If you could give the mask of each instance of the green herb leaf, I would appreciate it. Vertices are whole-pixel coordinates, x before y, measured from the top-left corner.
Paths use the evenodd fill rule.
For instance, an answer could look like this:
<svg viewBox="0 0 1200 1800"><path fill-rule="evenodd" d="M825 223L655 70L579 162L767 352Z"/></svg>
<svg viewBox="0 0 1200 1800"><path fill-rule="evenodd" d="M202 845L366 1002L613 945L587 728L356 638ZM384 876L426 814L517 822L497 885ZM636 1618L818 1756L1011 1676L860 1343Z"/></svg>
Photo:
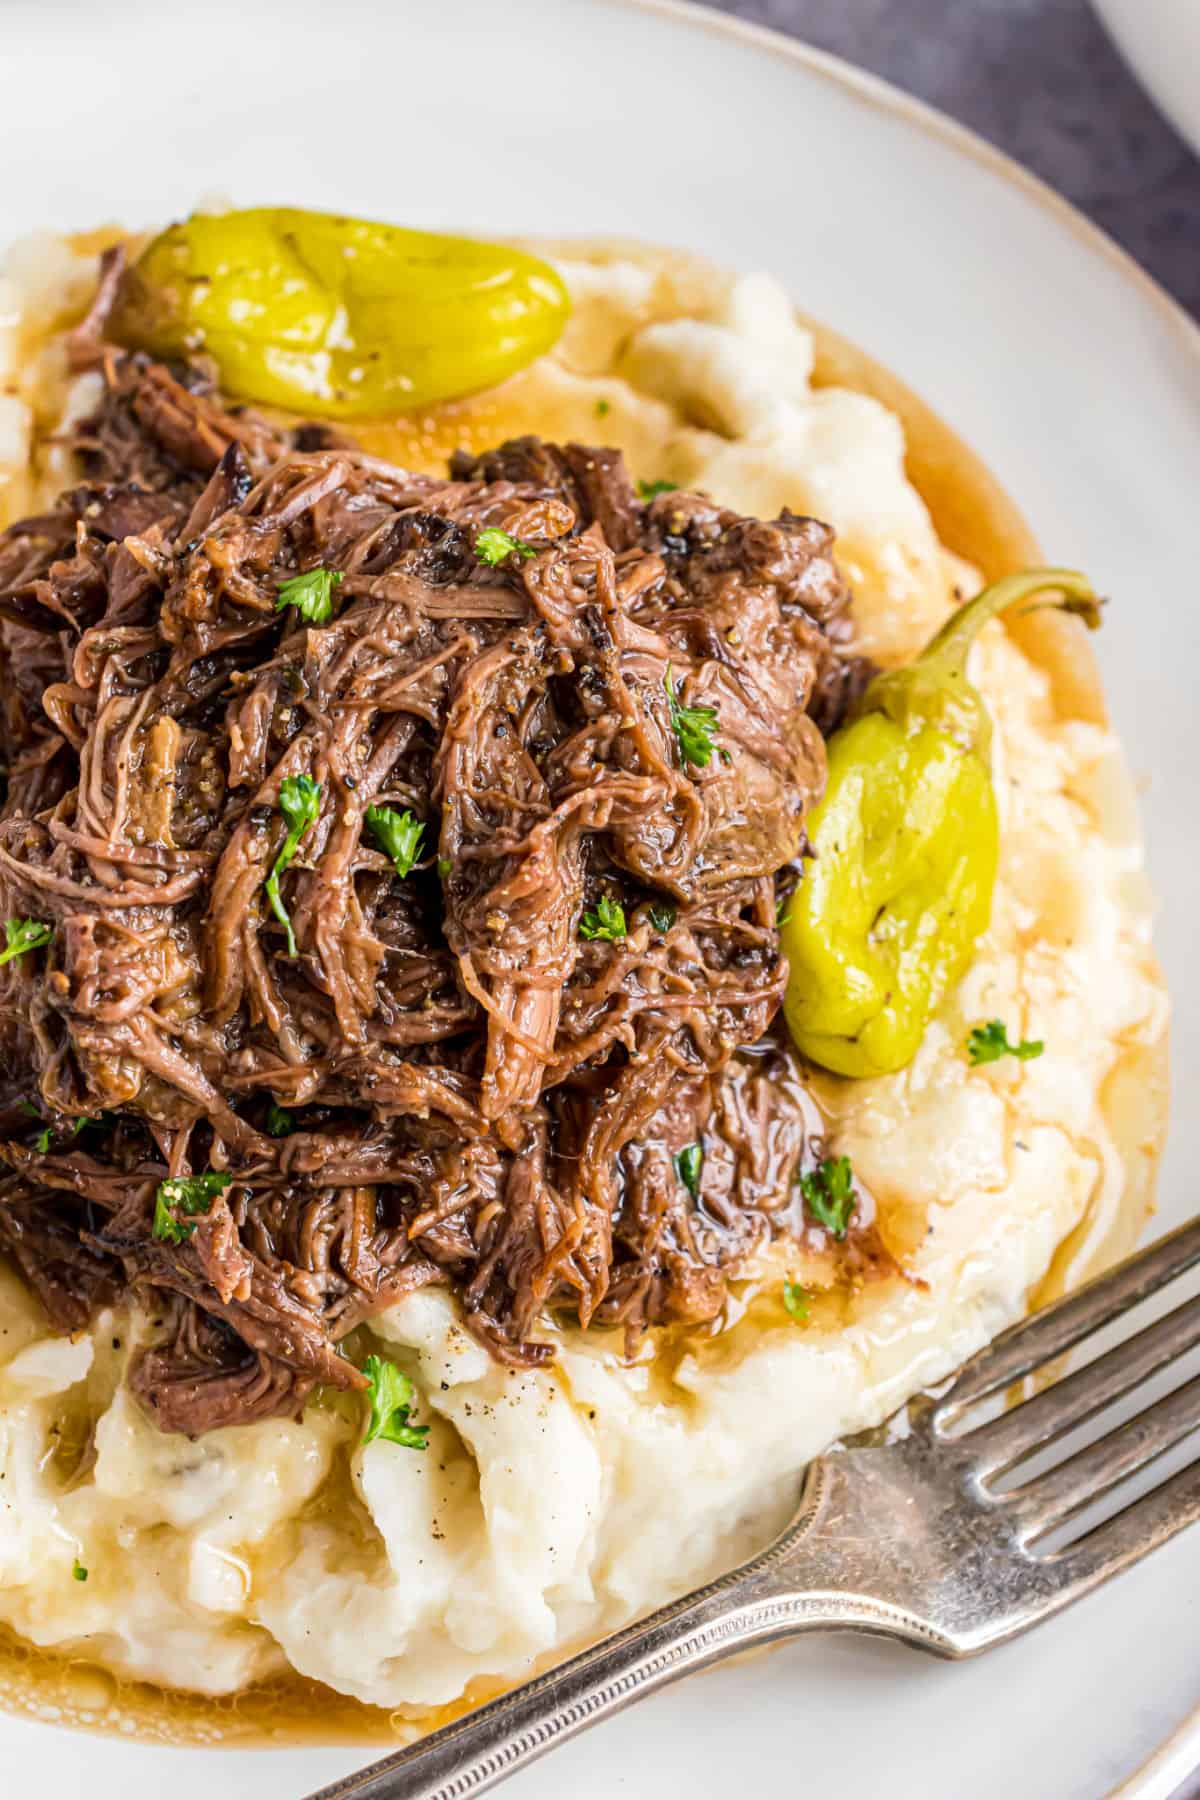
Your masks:
<svg viewBox="0 0 1200 1800"><path fill-rule="evenodd" d="M793 896L777 899L776 908L776 927L779 928L788 923L791 917L791 901Z"/></svg>
<svg viewBox="0 0 1200 1800"><path fill-rule="evenodd" d="M602 939L612 942L623 940L628 934L623 906L608 895L602 895L595 908L589 908L584 911L579 926L580 935L589 940Z"/></svg>
<svg viewBox="0 0 1200 1800"><path fill-rule="evenodd" d="M278 805L288 825L288 831L265 885L267 897L275 916L284 927L287 935L288 955L294 957L298 951L291 921L280 895L279 878L293 860L300 839L319 816L321 791L319 783L305 775L285 777L280 786Z"/></svg>
<svg viewBox="0 0 1200 1800"><path fill-rule="evenodd" d="M374 1354L366 1358L363 1371L368 1379L369 1418L363 1440L364 1445L378 1439L421 1451L427 1448L428 1426L412 1426L409 1420L415 1399L412 1382L396 1365Z"/></svg>
<svg viewBox="0 0 1200 1800"><path fill-rule="evenodd" d="M512 535L500 528L490 527L480 532L475 541L475 553L480 561L492 567L498 566L512 556L527 559L537 555L538 551L536 546Z"/></svg>
<svg viewBox="0 0 1200 1800"><path fill-rule="evenodd" d="M791 1317L798 1323L807 1323L810 1315L810 1296L805 1288L791 1281L785 1281L783 1291L784 1306Z"/></svg>
<svg viewBox="0 0 1200 1800"><path fill-rule="evenodd" d="M190 1217L207 1213L213 1199L232 1184L232 1175L227 1172L210 1171L197 1176L170 1178L160 1183L156 1191L155 1210L152 1230L155 1238L174 1244L184 1243L197 1227L185 1221Z"/></svg>
<svg viewBox="0 0 1200 1800"><path fill-rule="evenodd" d="M272 1137L281 1137L290 1134L294 1127L294 1119L292 1113L280 1106L276 1101L272 1100L268 1109L266 1120L266 1130Z"/></svg>
<svg viewBox="0 0 1200 1800"><path fill-rule="evenodd" d="M678 484L667 480L660 479L651 481L637 480L636 489L639 498L644 502L648 502L661 493L678 491Z"/></svg>
<svg viewBox="0 0 1200 1800"><path fill-rule="evenodd" d="M610 403L607 399L602 397L597 400L595 406L595 413L598 418L605 418L611 410Z"/></svg>
<svg viewBox="0 0 1200 1800"><path fill-rule="evenodd" d="M280 584L275 604L277 611L292 605L309 624L320 625L328 623L333 615L333 589L344 581L343 571L318 567L287 579Z"/></svg>
<svg viewBox="0 0 1200 1800"><path fill-rule="evenodd" d="M76 1559L73 1564L72 1574L75 1581L80 1582L86 1582L88 1578L88 1570Z"/></svg>
<svg viewBox="0 0 1200 1800"><path fill-rule="evenodd" d="M54 929L50 924L27 918L22 919L8 918L4 926L6 945L0 953L0 966L34 949L42 947L52 940Z"/></svg>
<svg viewBox="0 0 1200 1800"><path fill-rule="evenodd" d="M398 874L404 878L410 873L420 854L421 842L425 828L423 823L407 810L402 813L391 807L373 805L367 809L366 824L385 854L389 856Z"/></svg>
<svg viewBox="0 0 1200 1800"><path fill-rule="evenodd" d="M812 1217L840 1241L845 1237L858 1202L853 1183L852 1167L848 1157L841 1156L835 1159L824 1159L817 1169L800 1176L800 1185L804 1201Z"/></svg>
<svg viewBox="0 0 1200 1800"><path fill-rule="evenodd" d="M453 865L451 859L442 857L438 857L436 865L436 870L439 878L444 881L451 873Z"/></svg>
<svg viewBox="0 0 1200 1800"><path fill-rule="evenodd" d="M711 761L714 749L713 735L718 723L718 714L715 708L706 706L688 707L681 704L673 681L672 666L668 664L664 684L668 698L670 722L678 741L680 752L685 763L699 767L707 767Z"/></svg>
<svg viewBox="0 0 1200 1800"><path fill-rule="evenodd" d="M100 1120L85 1115L72 1120L64 1133L58 1134L64 1141L70 1141L80 1133L85 1126L99 1124ZM48 1126L38 1133L34 1140L36 1148L43 1154L48 1153L54 1135Z"/></svg>
<svg viewBox="0 0 1200 1800"><path fill-rule="evenodd" d="M674 925L676 918L676 909L668 904L660 903L651 903L647 908L647 915L654 930L665 935Z"/></svg>
<svg viewBox="0 0 1200 1800"><path fill-rule="evenodd" d="M699 1195L704 1155L701 1144L697 1142L684 1147L674 1155L673 1162L677 1175L694 1199L698 1199Z"/></svg>
<svg viewBox="0 0 1200 1800"><path fill-rule="evenodd" d="M1024 1040L1014 1046L1009 1042L1005 1023L1000 1020L992 1020L983 1026L972 1028L967 1040L968 1061L973 1066L994 1062L1009 1054L1022 1061L1033 1059L1041 1055L1045 1046L1042 1040L1030 1041Z"/></svg>
<svg viewBox="0 0 1200 1800"><path fill-rule="evenodd" d="M41 1118L40 1109L33 1103L27 1099L23 1098L17 1102L18 1109L30 1117L35 1118Z"/></svg>

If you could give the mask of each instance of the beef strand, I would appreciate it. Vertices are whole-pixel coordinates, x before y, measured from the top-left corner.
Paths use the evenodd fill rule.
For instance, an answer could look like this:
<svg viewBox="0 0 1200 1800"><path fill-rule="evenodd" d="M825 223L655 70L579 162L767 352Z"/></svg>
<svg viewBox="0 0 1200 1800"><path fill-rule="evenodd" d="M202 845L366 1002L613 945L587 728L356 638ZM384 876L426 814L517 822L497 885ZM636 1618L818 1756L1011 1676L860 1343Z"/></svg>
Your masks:
<svg viewBox="0 0 1200 1800"><path fill-rule="evenodd" d="M550 1318L614 1325L704 1324L721 1314L728 1279L773 1233L802 1231L792 1180L815 1142L791 1057L772 1034L786 976L776 925L777 874L790 886L824 772L823 738L861 682L830 531L811 519L747 520L691 493L639 500L618 452L517 439L436 479L388 466L309 426L290 435L224 406L202 364L171 368L103 346L103 307L77 337L73 354L105 370L104 400L74 431L81 480L49 514L17 523L0 539L0 651L8 796L0 817L0 902L5 916L51 923L53 941L1 968L0 1240L64 1331L133 1289L144 1298L154 1327L130 1383L162 1427L191 1433L299 1409L315 1384L362 1385L337 1343L375 1309L430 1281L452 1285L472 1329L506 1362L533 1364L551 1356ZM320 814L283 879L298 955L264 901L264 883L282 844L281 782L303 774L320 784ZM233 1180L178 1245L152 1233L158 1183L212 1167ZM425 824L423 856L402 879L366 824L372 805L408 810ZM340 572L333 619L315 628L279 600L283 580L317 566ZM671 713L674 701L717 714L711 758L687 762ZM533 548L492 568L474 550L490 526ZM706 1159L698 1196L681 1178L678 1152L699 1143ZM626 931L582 932L603 901L622 910ZM43 1153L22 1104L34 1101L53 1140Z"/></svg>

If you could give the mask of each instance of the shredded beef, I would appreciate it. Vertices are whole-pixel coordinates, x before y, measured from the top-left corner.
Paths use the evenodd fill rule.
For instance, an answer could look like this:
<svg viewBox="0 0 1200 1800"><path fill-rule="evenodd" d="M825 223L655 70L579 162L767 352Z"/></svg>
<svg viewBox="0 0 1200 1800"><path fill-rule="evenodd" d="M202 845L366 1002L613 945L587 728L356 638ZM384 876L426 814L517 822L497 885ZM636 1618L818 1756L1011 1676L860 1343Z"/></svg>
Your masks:
<svg viewBox="0 0 1200 1800"><path fill-rule="evenodd" d="M729 1278L772 1233L804 1231L793 1178L816 1142L796 1063L772 1034L786 976L776 924L777 885L791 887L825 766L823 739L861 682L830 531L811 519L747 520L694 493L638 499L619 452L523 439L454 463L449 481L392 468L313 426L288 435L223 405L202 365L172 368L104 347L100 305L73 345L106 373L103 403L74 433L81 479L48 515L15 524L0 541L0 646L8 794L0 821L2 916L48 921L54 938L1 968L0 1240L65 1331L131 1290L144 1296L154 1326L130 1381L162 1426L191 1433L300 1408L314 1385L363 1385L337 1343L374 1310L431 1281L453 1286L470 1326L502 1360L530 1364L549 1357L548 1317L644 1328L715 1319ZM320 814L281 881L299 949L294 959L263 891L283 838L280 783L301 774L320 783ZM153 1234L158 1184L213 1168L233 1178L176 1244ZM402 878L365 824L371 805L407 809L426 824L422 857ZM316 566L341 572L332 620L314 627L279 601L280 582ZM717 714L712 758L687 762L671 711L673 697ZM527 548L492 568L475 551L484 529L500 527ZM623 909L625 935L581 930L603 901ZM697 1194L681 1176L678 1152L699 1143L705 1154Z"/></svg>

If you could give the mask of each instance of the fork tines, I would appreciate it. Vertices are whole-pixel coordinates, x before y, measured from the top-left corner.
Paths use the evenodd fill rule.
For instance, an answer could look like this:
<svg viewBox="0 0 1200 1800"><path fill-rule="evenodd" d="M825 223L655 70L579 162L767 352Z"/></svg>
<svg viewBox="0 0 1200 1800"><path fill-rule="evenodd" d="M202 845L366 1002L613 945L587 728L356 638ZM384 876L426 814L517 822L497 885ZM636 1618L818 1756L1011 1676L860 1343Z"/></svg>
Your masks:
<svg viewBox="0 0 1200 1800"><path fill-rule="evenodd" d="M986 1495L1011 1517L1017 1538L1027 1546L1056 1530L1200 1428L1200 1375L1192 1378L1049 1468L997 1493L990 1481L1061 1439L1200 1345L1200 1294L1089 1362L1043 1387L1039 1392L981 1423L951 1433L968 1453ZM1200 1263L1200 1221L1196 1219L1062 1301L1007 1331L966 1366L931 1415L934 1429L943 1438L967 1410L1050 1363ZM1058 1580L1072 1589L1106 1578L1200 1516L1200 1463L1197 1459L1056 1554Z"/></svg>

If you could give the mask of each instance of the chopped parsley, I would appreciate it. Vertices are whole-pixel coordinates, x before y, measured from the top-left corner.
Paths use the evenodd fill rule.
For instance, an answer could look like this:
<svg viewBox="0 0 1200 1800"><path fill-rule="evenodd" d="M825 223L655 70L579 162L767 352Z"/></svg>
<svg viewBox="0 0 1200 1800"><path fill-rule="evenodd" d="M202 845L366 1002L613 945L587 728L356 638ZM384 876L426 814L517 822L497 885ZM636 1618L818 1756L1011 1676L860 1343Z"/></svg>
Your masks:
<svg viewBox="0 0 1200 1800"><path fill-rule="evenodd" d="M35 1104L26 1098L22 1098L17 1103L18 1109L30 1117L35 1118L40 1118L41 1116L39 1109Z"/></svg>
<svg viewBox="0 0 1200 1800"><path fill-rule="evenodd" d="M775 921L777 929L782 927L790 921L791 915L791 902L793 896L777 899Z"/></svg>
<svg viewBox="0 0 1200 1800"><path fill-rule="evenodd" d="M664 479L660 479L652 481L637 480L636 489L639 498L644 502L648 502L662 493L678 491L678 484Z"/></svg>
<svg viewBox="0 0 1200 1800"><path fill-rule="evenodd" d="M694 1199L698 1200L704 1156L703 1147L697 1142L684 1147L674 1155L673 1162L677 1175Z"/></svg>
<svg viewBox="0 0 1200 1800"><path fill-rule="evenodd" d="M320 625L328 623L333 615L333 589L344 581L343 571L318 567L287 579L280 584L275 604L277 611L292 605L309 624Z"/></svg>
<svg viewBox="0 0 1200 1800"><path fill-rule="evenodd" d="M368 1379L369 1416L363 1440L364 1445L378 1439L412 1449L423 1450L427 1448L428 1426L413 1426L408 1422L415 1402L414 1389L411 1380L391 1362L373 1354L366 1358L363 1371Z"/></svg>
<svg viewBox="0 0 1200 1800"><path fill-rule="evenodd" d="M669 904L651 903L647 908L647 915L654 930L662 934L668 933L676 921L676 909Z"/></svg>
<svg viewBox="0 0 1200 1800"><path fill-rule="evenodd" d="M268 1109L266 1120L266 1130L272 1137L281 1137L290 1134L294 1128L294 1119L292 1113L279 1105L276 1101L272 1100Z"/></svg>
<svg viewBox="0 0 1200 1800"><path fill-rule="evenodd" d="M88 1570L77 1559L73 1562L72 1575L74 1580L78 1582L86 1582L88 1579Z"/></svg>
<svg viewBox="0 0 1200 1800"><path fill-rule="evenodd" d="M803 1174L799 1180L804 1201L811 1216L837 1239L844 1239L857 1204L857 1196L854 1189L852 1168L849 1158L844 1156L824 1159L816 1170Z"/></svg>
<svg viewBox="0 0 1200 1800"><path fill-rule="evenodd" d="M47 945L53 936L53 925L27 918L23 919L10 918L5 921L5 948L0 953L0 966L31 950Z"/></svg>
<svg viewBox="0 0 1200 1800"><path fill-rule="evenodd" d="M624 939L628 934L623 906L608 895L601 895L596 907L585 909L579 925L580 935L587 939L603 939L614 943Z"/></svg>
<svg viewBox="0 0 1200 1800"><path fill-rule="evenodd" d="M475 541L475 552L478 560L489 566L498 566L512 556L527 559L537 555L537 547L495 526L481 531Z"/></svg>
<svg viewBox="0 0 1200 1800"><path fill-rule="evenodd" d="M994 1062L1009 1054L1022 1062L1042 1055L1045 1046L1043 1040L1023 1040L1016 1045L1009 1043L1006 1024L1000 1020L992 1020L983 1026L975 1027L968 1036L967 1047L969 1062L973 1066Z"/></svg>
<svg viewBox="0 0 1200 1800"><path fill-rule="evenodd" d="M783 1289L784 1306L791 1317L798 1323L807 1323L810 1315L810 1296L804 1287L791 1281L785 1281Z"/></svg>
<svg viewBox="0 0 1200 1800"><path fill-rule="evenodd" d="M402 813L391 807L373 805L367 809L366 823L379 845L392 862L398 874L404 878L410 873L420 854L425 825L407 809Z"/></svg>
<svg viewBox="0 0 1200 1800"><path fill-rule="evenodd" d="M321 791L319 783L306 775L285 777L280 785L278 805L288 825L287 833L265 885L266 894L273 912L286 931L289 957L296 957L297 947L291 920L280 895L279 878L293 860L300 839L319 816Z"/></svg>
<svg viewBox="0 0 1200 1800"><path fill-rule="evenodd" d="M711 761L714 749L714 735L718 721L718 714L715 708L706 706L690 707L681 705L673 679L672 666L668 664L664 684L668 699L670 723L678 741L680 752L685 764L706 768Z"/></svg>
<svg viewBox="0 0 1200 1800"><path fill-rule="evenodd" d="M197 1176L169 1178L159 1184L156 1193L153 1232L154 1237L171 1244L181 1244L195 1231L195 1224L187 1222L189 1218L207 1213L213 1199L223 1192L232 1182L232 1176L227 1172L210 1171Z"/></svg>
<svg viewBox="0 0 1200 1800"><path fill-rule="evenodd" d="M610 403L607 399L602 397L597 400L595 406L595 413L598 418L602 418L606 417L611 409Z"/></svg>
<svg viewBox="0 0 1200 1800"><path fill-rule="evenodd" d="M67 1142L76 1137L85 1126L100 1123L98 1119L85 1115L72 1121L63 1135ZM35 1145L41 1154L48 1154L52 1140L56 1134L47 1126L41 1130L34 1139Z"/></svg>

